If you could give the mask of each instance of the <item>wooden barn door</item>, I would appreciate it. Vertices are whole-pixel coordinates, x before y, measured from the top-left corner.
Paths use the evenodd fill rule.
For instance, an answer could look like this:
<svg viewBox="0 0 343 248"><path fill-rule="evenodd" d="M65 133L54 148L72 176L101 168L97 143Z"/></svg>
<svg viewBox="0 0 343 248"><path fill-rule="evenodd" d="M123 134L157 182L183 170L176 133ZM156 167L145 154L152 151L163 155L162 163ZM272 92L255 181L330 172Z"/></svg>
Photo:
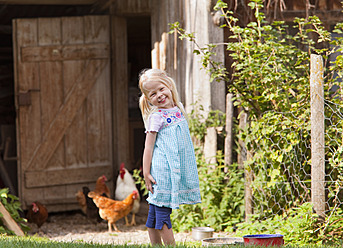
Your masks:
<svg viewBox="0 0 343 248"><path fill-rule="evenodd" d="M46 18L28 19L17 19L13 21L15 64L15 86L17 117L17 131L19 195L24 208L33 201L40 201L47 205L49 211L60 211L78 209L75 193L85 185L93 189L97 178L104 173L108 179L112 178L113 171L112 164L112 122L110 72L110 21L109 16L86 16L81 17ZM113 189L113 183L109 182L109 187Z"/></svg>

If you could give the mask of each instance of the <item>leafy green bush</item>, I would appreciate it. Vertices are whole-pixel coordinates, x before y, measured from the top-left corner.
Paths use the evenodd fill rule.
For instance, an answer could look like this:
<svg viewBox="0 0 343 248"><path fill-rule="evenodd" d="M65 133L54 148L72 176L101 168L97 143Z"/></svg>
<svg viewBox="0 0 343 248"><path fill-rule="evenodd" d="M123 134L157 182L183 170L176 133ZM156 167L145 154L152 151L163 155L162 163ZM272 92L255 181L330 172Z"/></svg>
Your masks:
<svg viewBox="0 0 343 248"><path fill-rule="evenodd" d="M200 190L202 198L202 203L194 205L181 205L179 210L173 211L172 216L173 228L177 231L190 231L192 227L203 226L208 226L214 228L216 231L231 230L234 225L242 221L244 211L243 207L244 193L244 180L242 170L238 169L238 165L234 164L226 167L223 162L223 155L219 153L217 157L218 164L206 164L200 151L197 155L198 172L200 183ZM224 172L226 168L228 172Z"/></svg>
<svg viewBox="0 0 343 248"><path fill-rule="evenodd" d="M313 244L317 244L321 242L319 235L319 228L317 215L312 212L312 203L306 203L296 208L293 208L289 210L282 215L276 215L270 218L261 221L258 215L252 215L249 221L236 225L238 226L236 234L240 236L251 234L258 234L262 233L273 234L278 233L283 235L286 244L298 245L302 245L311 243Z"/></svg>
<svg viewBox="0 0 343 248"><path fill-rule="evenodd" d="M4 189L0 189L0 198L1 202L9 213L14 221L20 226L23 231L29 231L29 226L25 225L26 219L25 219L20 216L20 212L22 212L21 205L21 204L18 197L10 194L8 188L2 188ZM14 235L14 232L8 229L4 224L1 218L0 220L0 233ZM0 217L3 217L1 213L0 212Z"/></svg>
<svg viewBox="0 0 343 248"><path fill-rule="evenodd" d="M212 127L222 127L225 125L225 121L226 115L220 111L218 110L210 110L206 115L205 117L203 105L196 103L193 104L193 109L192 109L188 119L190 132L192 136L192 137L196 138L202 145L204 142L207 131L207 128Z"/></svg>
<svg viewBox="0 0 343 248"><path fill-rule="evenodd" d="M249 221L238 224L236 233L237 237L254 233L264 233L273 234L278 233L284 235L285 244L297 246L297 245L301 245L301 246L310 244L323 245L327 245L342 244L343 232L342 233L343 225L343 220L342 216L343 212L341 209L330 209L331 215L326 221L320 221L317 214L313 213L313 205L310 203L305 203L297 207L289 209L281 215L275 215L265 220L261 220L259 215L257 214L252 215Z"/></svg>

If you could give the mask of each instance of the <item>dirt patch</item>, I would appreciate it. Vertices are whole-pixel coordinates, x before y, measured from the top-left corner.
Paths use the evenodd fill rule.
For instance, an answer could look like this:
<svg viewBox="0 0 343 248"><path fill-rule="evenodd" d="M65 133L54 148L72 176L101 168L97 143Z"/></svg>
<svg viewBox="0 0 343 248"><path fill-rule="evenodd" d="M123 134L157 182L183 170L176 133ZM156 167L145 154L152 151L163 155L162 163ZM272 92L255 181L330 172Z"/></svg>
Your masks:
<svg viewBox="0 0 343 248"><path fill-rule="evenodd" d="M48 238L52 240L59 241L70 242L81 241L89 243L110 244L149 244L149 238L146 226L145 225L148 209L148 205L142 202L140 211L136 216L137 226L125 226L124 218L118 221L116 224L120 232L115 232L109 233L108 230L107 222L96 223L96 222L89 219L81 213L81 211L66 212L62 213L54 213L50 214L47 222L43 224L39 230L34 224L28 224L31 228L28 234ZM183 242L193 241L190 233L175 233L175 237L176 241ZM131 215L128 215L129 221L131 220Z"/></svg>

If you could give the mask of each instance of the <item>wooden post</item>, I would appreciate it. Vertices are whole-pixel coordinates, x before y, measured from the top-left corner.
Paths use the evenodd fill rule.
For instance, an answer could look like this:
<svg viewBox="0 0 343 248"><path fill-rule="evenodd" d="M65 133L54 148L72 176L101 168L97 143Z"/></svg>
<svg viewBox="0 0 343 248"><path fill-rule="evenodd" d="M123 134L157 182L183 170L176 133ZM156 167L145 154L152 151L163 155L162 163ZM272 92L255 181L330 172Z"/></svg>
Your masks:
<svg viewBox="0 0 343 248"><path fill-rule="evenodd" d="M127 25L126 18L111 15L111 21L112 61L112 91L113 103L112 101L113 109L113 134L114 140L113 145L114 173L119 169L119 165L123 162L127 165L128 170L134 169L130 159L129 142L129 135L128 96L128 84L127 57L128 59L127 50Z"/></svg>
<svg viewBox="0 0 343 248"><path fill-rule="evenodd" d="M251 186L251 185L253 181L253 171L251 167L247 168L246 167L244 171L245 179L245 190L244 188L245 194L245 221L248 221L250 217L253 213L253 192ZM248 149L247 151L247 159L248 161L252 159L252 154Z"/></svg>
<svg viewBox="0 0 343 248"><path fill-rule="evenodd" d="M217 156L216 158L217 152L217 132L215 127L208 127L207 130L207 132L205 136L204 147L204 155L206 162L206 163L211 164L213 165L217 163Z"/></svg>
<svg viewBox="0 0 343 248"><path fill-rule="evenodd" d="M321 56L312 54L311 56L310 79L311 112L311 197L315 212L321 217L325 219L325 153L324 124L324 109L323 66L323 61Z"/></svg>
<svg viewBox="0 0 343 248"><path fill-rule="evenodd" d="M3 216L2 218L4 223L8 228L9 229L13 231L17 236L24 236L24 234L20 227L18 225L12 218L8 211L6 209L2 204L0 201L0 212Z"/></svg>
<svg viewBox="0 0 343 248"><path fill-rule="evenodd" d="M225 165L231 165L233 160L232 157L232 153L233 147L232 149L233 139L233 112L234 110L232 100L233 94L229 93L228 93L226 97L226 133L224 150L225 158Z"/></svg>
<svg viewBox="0 0 343 248"><path fill-rule="evenodd" d="M159 46L159 42L156 41L154 44L154 47L151 52L151 58L152 68L159 68L160 63Z"/></svg>
<svg viewBox="0 0 343 248"><path fill-rule="evenodd" d="M244 168L244 162L251 158L251 154L247 150L245 144L242 140L239 141L240 147L240 154L239 163L241 168L244 169L245 179L245 184L244 188L245 194L245 219L247 222L251 214L253 214L252 197L252 191L251 186L253 175L251 168ZM240 115L239 122L239 126L240 132L245 129L245 128L247 124L248 115L243 109Z"/></svg>
<svg viewBox="0 0 343 248"><path fill-rule="evenodd" d="M239 146L240 152L238 158L239 169L244 169L244 161L248 160L247 159L245 143L241 140L239 140ZM247 121L247 115L242 108L240 108L239 113L239 133L240 133L245 129Z"/></svg>

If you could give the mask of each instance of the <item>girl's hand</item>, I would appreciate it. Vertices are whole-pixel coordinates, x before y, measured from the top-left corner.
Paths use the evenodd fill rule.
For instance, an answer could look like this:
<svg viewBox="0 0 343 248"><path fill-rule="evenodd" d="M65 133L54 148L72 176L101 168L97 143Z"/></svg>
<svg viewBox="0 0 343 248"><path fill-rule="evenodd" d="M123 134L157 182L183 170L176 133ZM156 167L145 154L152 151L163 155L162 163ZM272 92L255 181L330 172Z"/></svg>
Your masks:
<svg viewBox="0 0 343 248"><path fill-rule="evenodd" d="M149 174L145 176L144 177L146 187L148 190L149 191L152 193L153 193L153 189L152 184L156 184L156 182L154 178L153 178L151 174Z"/></svg>

